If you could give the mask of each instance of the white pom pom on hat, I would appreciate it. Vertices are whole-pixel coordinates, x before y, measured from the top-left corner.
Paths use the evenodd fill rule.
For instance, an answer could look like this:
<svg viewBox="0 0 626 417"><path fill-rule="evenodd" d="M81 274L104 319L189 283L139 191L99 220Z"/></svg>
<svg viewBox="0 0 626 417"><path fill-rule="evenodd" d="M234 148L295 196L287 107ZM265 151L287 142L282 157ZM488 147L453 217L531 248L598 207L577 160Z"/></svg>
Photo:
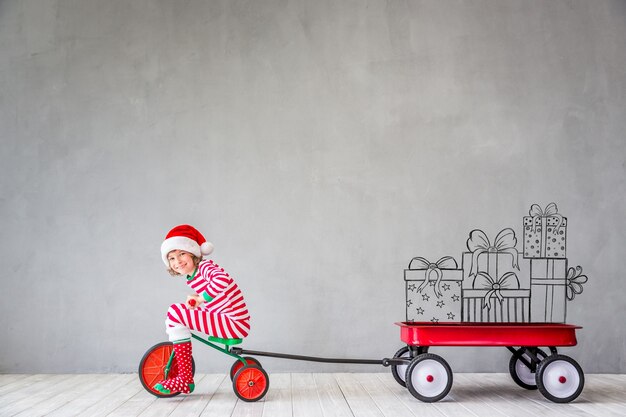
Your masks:
<svg viewBox="0 0 626 417"><path fill-rule="evenodd" d="M196 229L189 225L179 225L170 230L161 246L161 250L162 258L166 266L169 266L167 255L173 250L182 250L193 254L198 257L209 255L213 252L214 245L206 240L202 234Z"/></svg>

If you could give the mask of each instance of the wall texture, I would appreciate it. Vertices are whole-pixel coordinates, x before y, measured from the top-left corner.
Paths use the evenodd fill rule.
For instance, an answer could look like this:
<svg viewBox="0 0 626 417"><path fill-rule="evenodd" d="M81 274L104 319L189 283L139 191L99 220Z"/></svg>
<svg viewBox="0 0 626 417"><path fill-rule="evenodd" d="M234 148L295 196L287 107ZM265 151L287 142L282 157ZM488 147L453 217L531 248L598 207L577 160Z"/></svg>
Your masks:
<svg viewBox="0 0 626 417"><path fill-rule="evenodd" d="M393 354L401 345L395 322L405 318L403 270L414 255L435 259L448 254L459 260L470 230L481 227L490 237L506 226L521 234L523 217L532 203L556 203L569 220L567 256L591 278L568 312L569 321L583 326L577 347L566 350L589 372L626 372L625 282L624 277L626 186L626 1L555 0L551 1L310 1L256 0L190 1L0 0L0 258L0 372L134 372L145 349L165 338L163 319L168 304L184 300L187 286L166 274L158 249L168 229L179 223L193 223L217 246L213 258L235 276L246 295L253 318L253 330L244 347L314 355L382 358ZM509 354L505 349L438 349L457 371L506 371ZM377 368L264 360L269 371L384 370ZM196 358L200 371L226 372L232 360L196 345Z"/></svg>

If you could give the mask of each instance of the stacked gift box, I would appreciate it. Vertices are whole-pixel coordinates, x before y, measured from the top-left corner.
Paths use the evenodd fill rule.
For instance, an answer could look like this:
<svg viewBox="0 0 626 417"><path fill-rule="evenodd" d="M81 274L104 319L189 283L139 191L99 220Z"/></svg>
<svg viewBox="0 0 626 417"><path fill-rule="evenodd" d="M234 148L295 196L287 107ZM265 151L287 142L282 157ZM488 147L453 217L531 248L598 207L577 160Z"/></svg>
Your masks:
<svg viewBox="0 0 626 417"><path fill-rule="evenodd" d="M530 290L520 287L518 258L519 254L515 247L517 241L513 229L503 229L491 242L482 230L472 230L467 241L468 252L463 253L464 284L470 287L463 292L463 310L462 321L471 322L521 322L528 321L529 315Z"/></svg>
<svg viewBox="0 0 626 417"><path fill-rule="evenodd" d="M421 257L415 257L410 262L408 267L405 271L407 310L407 321L428 321L436 323L450 321L461 321L461 302L463 274L456 261L451 257L444 257L435 262L431 262Z"/></svg>
<svg viewBox="0 0 626 417"><path fill-rule="evenodd" d="M407 314L407 321L432 322L541 322L563 323L566 319L567 303L582 292L582 286L587 280L580 267L569 268L566 256L567 219L559 214L555 204L551 203L544 210L533 204L528 215L523 218L523 255L520 260L515 232L510 228L503 229L491 241L482 230L472 230L466 243L468 251L462 254L462 265L460 269L453 257L445 256L434 263L422 257L414 257L405 271Z"/></svg>

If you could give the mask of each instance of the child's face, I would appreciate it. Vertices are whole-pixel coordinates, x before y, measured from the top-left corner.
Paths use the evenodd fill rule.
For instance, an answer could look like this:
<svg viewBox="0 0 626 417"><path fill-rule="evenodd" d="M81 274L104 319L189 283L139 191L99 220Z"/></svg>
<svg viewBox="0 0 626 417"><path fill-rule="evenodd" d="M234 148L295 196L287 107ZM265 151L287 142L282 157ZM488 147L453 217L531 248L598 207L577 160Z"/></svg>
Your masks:
<svg viewBox="0 0 626 417"><path fill-rule="evenodd" d="M182 275L191 275L194 271L196 266L195 265L191 254L187 252L179 250L174 250L168 253L168 259L170 268L176 272Z"/></svg>

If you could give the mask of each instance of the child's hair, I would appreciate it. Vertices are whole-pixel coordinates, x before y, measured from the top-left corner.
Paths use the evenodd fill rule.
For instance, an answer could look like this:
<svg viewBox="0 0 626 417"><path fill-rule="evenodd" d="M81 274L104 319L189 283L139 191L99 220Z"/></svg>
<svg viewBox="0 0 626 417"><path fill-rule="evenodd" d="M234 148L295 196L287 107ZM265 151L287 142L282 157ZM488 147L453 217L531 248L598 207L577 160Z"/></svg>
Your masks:
<svg viewBox="0 0 626 417"><path fill-rule="evenodd" d="M203 259L203 257L198 257L192 254L190 254L193 260L195 266L197 267L199 264ZM170 275L173 276L177 276L182 275L176 272L168 266L167 270Z"/></svg>

